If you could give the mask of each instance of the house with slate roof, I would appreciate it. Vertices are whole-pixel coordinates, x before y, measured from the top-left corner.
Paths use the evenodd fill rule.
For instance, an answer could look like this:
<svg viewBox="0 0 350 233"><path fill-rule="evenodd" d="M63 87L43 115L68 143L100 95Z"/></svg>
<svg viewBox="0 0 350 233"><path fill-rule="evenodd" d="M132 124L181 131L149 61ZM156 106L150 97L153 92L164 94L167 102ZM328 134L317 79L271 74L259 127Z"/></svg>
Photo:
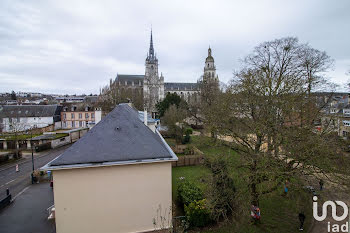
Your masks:
<svg viewBox="0 0 350 233"><path fill-rule="evenodd" d="M125 104L120 104L79 140L53 161L41 168L43 170L50 170L53 176L56 231L62 233L89 232L93 233L128 232L149 232L155 230L153 220L162 214L165 219L166 227L170 227L172 217L171 213L172 199L172 174L171 164L178 159L157 130L153 131L141 121L139 112ZM163 213L158 213L161 207Z"/></svg>
<svg viewBox="0 0 350 233"><path fill-rule="evenodd" d="M62 106L54 105L0 105L0 127L2 130L2 132L23 131L32 128L43 128L52 125L57 124L57 128L60 124L61 118L60 113L62 109Z"/></svg>

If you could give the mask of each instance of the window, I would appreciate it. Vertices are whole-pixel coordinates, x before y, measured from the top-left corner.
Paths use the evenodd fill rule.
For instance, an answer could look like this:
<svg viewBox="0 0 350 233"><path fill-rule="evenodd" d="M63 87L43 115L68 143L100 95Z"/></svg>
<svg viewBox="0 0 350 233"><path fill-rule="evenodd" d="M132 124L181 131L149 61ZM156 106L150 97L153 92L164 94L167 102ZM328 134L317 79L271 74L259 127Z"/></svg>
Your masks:
<svg viewBox="0 0 350 233"><path fill-rule="evenodd" d="M72 122L72 128L76 127L75 126L75 122L73 120Z"/></svg>
<svg viewBox="0 0 350 233"><path fill-rule="evenodd" d="M82 127L82 121L79 121L79 127Z"/></svg>
<svg viewBox="0 0 350 233"><path fill-rule="evenodd" d="M91 113L91 118L95 119L93 118L95 118L94 113Z"/></svg>
<svg viewBox="0 0 350 233"><path fill-rule="evenodd" d="M79 119L82 119L82 113L79 113Z"/></svg>
<svg viewBox="0 0 350 233"><path fill-rule="evenodd" d="M350 122L348 121L343 121L344 126L350 126Z"/></svg>
<svg viewBox="0 0 350 233"><path fill-rule="evenodd" d="M74 115L76 114L72 113L71 114L71 118L74 119L75 118Z"/></svg>
<svg viewBox="0 0 350 233"><path fill-rule="evenodd" d="M89 118L89 114L87 113L85 113L85 118L88 119Z"/></svg>
<svg viewBox="0 0 350 233"><path fill-rule="evenodd" d="M64 113L63 116L64 119L66 119L66 113Z"/></svg>

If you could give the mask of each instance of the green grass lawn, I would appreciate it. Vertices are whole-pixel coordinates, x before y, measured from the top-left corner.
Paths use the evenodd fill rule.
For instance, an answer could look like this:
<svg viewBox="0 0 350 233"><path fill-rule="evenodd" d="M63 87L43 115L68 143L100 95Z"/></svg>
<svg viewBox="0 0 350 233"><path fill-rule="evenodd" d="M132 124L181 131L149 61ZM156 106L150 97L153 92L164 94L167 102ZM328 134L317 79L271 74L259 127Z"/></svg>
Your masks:
<svg viewBox="0 0 350 233"><path fill-rule="evenodd" d="M180 177L184 177L185 179L195 183L203 190L205 190L206 186L206 182L205 182L210 176L210 170L207 168L203 166L186 166L182 167L174 167L172 170L172 189L173 201L175 201L177 197L177 188L180 181Z"/></svg>
<svg viewBox="0 0 350 233"><path fill-rule="evenodd" d="M293 190L293 184L301 181L291 178L291 186L287 196L283 196L283 186L279 189L269 194L264 195L260 199L261 219L261 223L257 225L251 224L250 217L249 191L246 179L248 170L238 167L241 163L241 157L236 153L226 146L220 143L214 143L211 138L198 136L193 136L191 143L203 152L205 156L226 155L229 163L230 170L230 174L234 180L237 191L238 199L243 206L244 214L240 217L239 221L234 221L224 224L215 225L198 230L192 230L192 232L221 233L230 233L234 232L241 233L246 233L255 232L260 233L272 232L285 233L298 232L298 214L301 209L305 210L306 219L304 231L306 233L311 223L312 213L312 195L303 190ZM194 182L205 192L210 175L210 170L203 166L174 167L173 172L172 184L173 190L173 200L175 201L177 197L177 186L181 177Z"/></svg>

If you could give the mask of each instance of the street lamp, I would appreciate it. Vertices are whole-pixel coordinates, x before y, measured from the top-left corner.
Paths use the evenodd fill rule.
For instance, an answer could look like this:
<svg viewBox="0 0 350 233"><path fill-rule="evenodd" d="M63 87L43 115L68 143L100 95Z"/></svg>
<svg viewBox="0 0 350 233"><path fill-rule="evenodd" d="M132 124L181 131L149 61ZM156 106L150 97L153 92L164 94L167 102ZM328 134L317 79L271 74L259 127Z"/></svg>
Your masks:
<svg viewBox="0 0 350 233"><path fill-rule="evenodd" d="M32 137L33 139L32 134L32 128L30 128L31 140L30 138L31 150L32 163L32 167L31 180L32 184L34 184L34 163L33 148L33 142Z"/></svg>

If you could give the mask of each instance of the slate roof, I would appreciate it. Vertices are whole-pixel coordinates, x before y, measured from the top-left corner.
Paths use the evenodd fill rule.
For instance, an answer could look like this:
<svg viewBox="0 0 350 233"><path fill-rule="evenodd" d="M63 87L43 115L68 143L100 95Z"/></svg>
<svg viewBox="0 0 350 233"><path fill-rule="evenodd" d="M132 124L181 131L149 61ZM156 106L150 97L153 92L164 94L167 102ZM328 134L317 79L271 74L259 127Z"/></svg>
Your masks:
<svg viewBox="0 0 350 233"><path fill-rule="evenodd" d="M128 161L139 161L153 159L170 159L174 158L174 154L159 135L155 133L140 121L138 112L126 104L120 104L79 140L69 148L59 157L50 163L49 167L84 164L93 164Z"/></svg>
<svg viewBox="0 0 350 233"><path fill-rule="evenodd" d="M143 81L145 76L146 75L131 75L121 74L117 74L116 81L122 81L120 82L129 81L134 81L138 80L139 81Z"/></svg>
<svg viewBox="0 0 350 233"><path fill-rule="evenodd" d="M94 103L96 103L98 99L98 96L85 96L84 99L85 102Z"/></svg>
<svg viewBox="0 0 350 233"><path fill-rule="evenodd" d="M198 83L171 83L168 82L164 83L164 90L167 91L197 91L199 88Z"/></svg>
<svg viewBox="0 0 350 233"><path fill-rule="evenodd" d="M0 118L5 118L12 117L10 118L23 117L51 117L60 116L61 106L55 105L3 105L1 106L0 107Z"/></svg>

